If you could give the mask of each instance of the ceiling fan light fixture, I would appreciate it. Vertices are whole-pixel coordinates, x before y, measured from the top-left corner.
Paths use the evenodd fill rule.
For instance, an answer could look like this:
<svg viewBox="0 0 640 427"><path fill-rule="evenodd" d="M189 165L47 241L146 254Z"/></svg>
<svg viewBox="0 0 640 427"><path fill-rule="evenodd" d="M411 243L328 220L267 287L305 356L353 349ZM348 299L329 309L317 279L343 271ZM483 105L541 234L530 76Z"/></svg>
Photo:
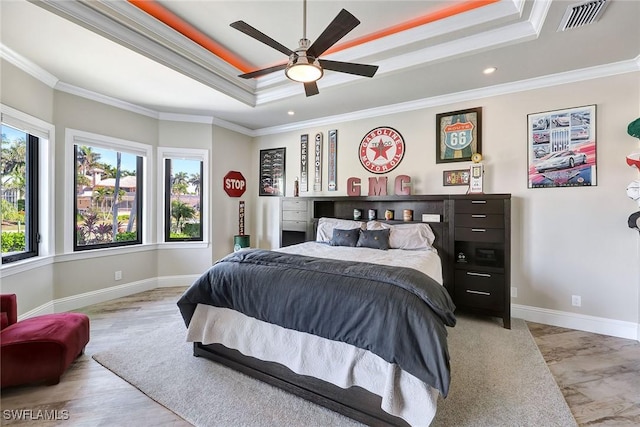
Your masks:
<svg viewBox="0 0 640 427"><path fill-rule="evenodd" d="M285 71L286 76L293 81L305 83L314 82L320 79L323 75L323 70L316 58L310 61L310 57L304 55L292 57L289 62Z"/></svg>

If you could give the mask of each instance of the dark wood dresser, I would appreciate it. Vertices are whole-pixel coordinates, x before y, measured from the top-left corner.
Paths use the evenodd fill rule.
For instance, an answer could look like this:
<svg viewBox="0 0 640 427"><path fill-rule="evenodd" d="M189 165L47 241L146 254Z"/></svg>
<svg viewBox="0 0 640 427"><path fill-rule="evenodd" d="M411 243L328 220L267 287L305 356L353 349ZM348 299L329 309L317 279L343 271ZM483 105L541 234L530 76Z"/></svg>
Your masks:
<svg viewBox="0 0 640 427"><path fill-rule="evenodd" d="M454 300L458 308L477 312L503 318L504 328L510 328L510 195L475 195L460 197L452 196L453 223L454 271L453 278Z"/></svg>

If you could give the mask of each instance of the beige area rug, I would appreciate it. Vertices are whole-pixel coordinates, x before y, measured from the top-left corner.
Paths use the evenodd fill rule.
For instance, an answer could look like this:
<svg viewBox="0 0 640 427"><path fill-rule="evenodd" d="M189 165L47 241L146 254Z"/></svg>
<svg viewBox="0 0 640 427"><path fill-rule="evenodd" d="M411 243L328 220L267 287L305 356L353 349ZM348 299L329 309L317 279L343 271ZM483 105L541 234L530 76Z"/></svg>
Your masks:
<svg viewBox="0 0 640 427"><path fill-rule="evenodd" d="M131 337L130 341L93 355L95 360L139 389L148 396L196 426L358 426L356 422L264 383L202 358L193 357L191 344L184 342L185 328L178 314L176 320L151 333ZM457 327L449 329L449 340L452 368L452 382L449 396L439 401L437 414L432 426L478 427L487 426L576 426L575 421L523 320L513 318L511 331L504 329L498 320L459 315Z"/></svg>

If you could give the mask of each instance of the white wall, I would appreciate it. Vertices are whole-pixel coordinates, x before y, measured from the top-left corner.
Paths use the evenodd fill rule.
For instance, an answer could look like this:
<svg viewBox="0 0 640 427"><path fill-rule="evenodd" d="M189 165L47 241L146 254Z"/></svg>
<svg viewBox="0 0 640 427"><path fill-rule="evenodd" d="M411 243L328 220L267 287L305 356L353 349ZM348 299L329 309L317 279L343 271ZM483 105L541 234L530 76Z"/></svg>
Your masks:
<svg viewBox="0 0 640 427"><path fill-rule="evenodd" d="M626 125L638 116L640 80L637 72L621 75L453 104L316 128L258 137L256 149L286 147L287 195L292 196L292 181L299 173L300 135L308 132L311 141L316 132L324 133L324 186L326 190L326 153L328 129L338 129L338 191L302 195L346 196L345 184L348 177L354 176L362 179L363 196L367 194L367 178L371 175L360 165L357 155L358 144L366 132L378 126L391 126L403 135L406 145L406 155L400 166L389 174L389 191L393 192L392 179L401 173L412 177L413 194L434 194L465 191L459 187L442 187L442 170L468 167L469 163L435 164L435 117L437 113L475 107L483 107L483 129L482 152L486 169L485 192L512 193L512 286L518 287L518 297L511 299L521 310L513 310L520 316L539 317L559 323L559 318L571 319L575 328L593 321L609 323L605 332L626 336L637 336L639 313L640 267L639 234L627 227L627 216L638 207L625 195L625 187L639 174L624 163L631 139L626 133ZM592 104L597 104L597 187L527 189L527 114ZM269 197L260 197L257 204L266 221L259 228L262 247L277 247L278 205ZM571 306L571 295L581 295L582 307ZM254 152L254 168L258 168L257 156Z"/></svg>

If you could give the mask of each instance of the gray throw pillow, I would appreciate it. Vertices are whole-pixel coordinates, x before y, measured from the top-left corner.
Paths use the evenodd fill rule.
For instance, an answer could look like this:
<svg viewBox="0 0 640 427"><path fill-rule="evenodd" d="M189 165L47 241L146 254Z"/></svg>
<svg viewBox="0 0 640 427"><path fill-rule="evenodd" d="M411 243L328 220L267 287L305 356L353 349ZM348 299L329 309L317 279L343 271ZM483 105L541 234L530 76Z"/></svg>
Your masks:
<svg viewBox="0 0 640 427"><path fill-rule="evenodd" d="M355 247L359 237L359 233L360 229L337 229L337 228L333 230L333 236L330 242L331 246L344 246Z"/></svg>
<svg viewBox="0 0 640 427"><path fill-rule="evenodd" d="M365 247L384 250L388 250L390 247L389 243L390 229L382 229L380 230L360 230L360 234L356 246L361 247Z"/></svg>

